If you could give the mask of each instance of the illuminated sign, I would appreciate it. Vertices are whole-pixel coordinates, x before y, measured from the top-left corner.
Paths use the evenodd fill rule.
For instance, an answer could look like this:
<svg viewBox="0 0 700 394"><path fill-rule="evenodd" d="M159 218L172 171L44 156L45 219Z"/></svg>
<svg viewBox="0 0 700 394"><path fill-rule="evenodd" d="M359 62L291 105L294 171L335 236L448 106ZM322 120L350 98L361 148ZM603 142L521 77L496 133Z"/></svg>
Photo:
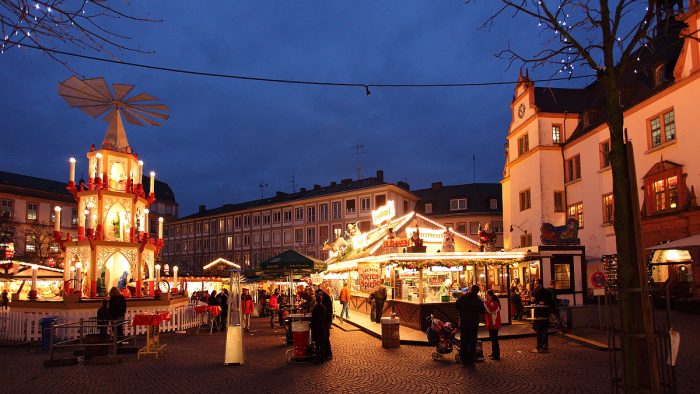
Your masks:
<svg viewBox="0 0 700 394"><path fill-rule="evenodd" d="M359 287L361 292L369 293L375 290L382 283L381 276L381 270L379 264L362 264L358 266L358 281Z"/></svg>
<svg viewBox="0 0 700 394"><path fill-rule="evenodd" d="M378 226L384 222L393 218L396 214L395 210L395 206L393 200L389 200L385 205L372 211L372 221L373 225Z"/></svg>
<svg viewBox="0 0 700 394"><path fill-rule="evenodd" d="M444 238L444 234L445 230L441 229L418 228L420 237L424 243L438 243L442 244ZM408 238L411 238L416 229L415 227L406 227L406 233Z"/></svg>
<svg viewBox="0 0 700 394"><path fill-rule="evenodd" d="M410 240L407 238L395 238L393 239L387 239L383 242L382 246L385 247L406 247L410 246Z"/></svg>

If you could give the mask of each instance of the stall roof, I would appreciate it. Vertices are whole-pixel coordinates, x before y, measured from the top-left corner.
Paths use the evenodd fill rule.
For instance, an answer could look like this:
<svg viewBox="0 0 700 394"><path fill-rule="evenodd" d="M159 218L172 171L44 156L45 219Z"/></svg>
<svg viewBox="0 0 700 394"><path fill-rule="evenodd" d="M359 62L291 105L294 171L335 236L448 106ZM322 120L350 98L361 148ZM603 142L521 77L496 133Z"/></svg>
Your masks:
<svg viewBox="0 0 700 394"><path fill-rule="evenodd" d="M442 263L459 264L472 264L480 262L494 264L510 264L514 262L528 260L531 256L524 252L443 252L439 253L397 253L374 256L370 256L329 264L328 268L326 272L331 273L348 271L356 268L359 263L416 263L428 261L438 261Z"/></svg>
<svg viewBox="0 0 700 394"><path fill-rule="evenodd" d="M31 280L32 276L32 267L36 265L29 263L17 261L11 261L12 264L16 264L18 267L13 274L9 268L0 271L0 279L13 280ZM36 264L37 270L37 279L63 280L63 270Z"/></svg>
<svg viewBox="0 0 700 394"><path fill-rule="evenodd" d="M324 261L308 256L304 255L292 249L289 249L267 260L263 261L260 265L262 271L322 271L327 267Z"/></svg>
<svg viewBox="0 0 700 394"><path fill-rule="evenodd" d="M684 249L696 247L700 247L700 234L696 234L691 236L679 239L666 243L646 248L646 250L651 250L674 249Z"/></svg>

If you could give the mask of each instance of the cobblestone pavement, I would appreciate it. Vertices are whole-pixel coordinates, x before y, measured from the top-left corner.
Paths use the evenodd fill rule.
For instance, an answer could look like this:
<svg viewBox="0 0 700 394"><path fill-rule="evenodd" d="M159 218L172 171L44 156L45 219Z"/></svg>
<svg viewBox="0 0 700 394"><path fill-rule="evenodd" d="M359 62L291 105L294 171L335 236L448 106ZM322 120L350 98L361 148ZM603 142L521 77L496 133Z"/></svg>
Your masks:
<svg viewBox="0 0 700 394"><path fill-rule="evenodd" d="M163 334L160 342L169 344L162 359L149 358L137 360L135 355L124 355L121 363L114 365L83 365L44 369L41 362L49 356L36 346L2 347L0 353L3 365L0 375L0 393L50 392L93 392L166 393L181 392L214 393L218 392L261 393L282 390L289 392L377 393L413 392L458 393L482 392L507 393L539 392L548 393L584 393L609 392L608 358L606 353L577 345L556 337L550 337L551 354L529 354L534 342L533 338L502 341L502 360L479 363L474 370L465 369L453 362L436 362L431 359L432 347L402 345L401 349L382 349L380 340L358 331L331 330L334 359L321 365L287 363L281 330L271 331L263 319L253 319L255 335L245 337L246 363L242 366L222 366L225 337L222 333L193 335ZM489 353L490 345L485 342L485 353ZM138 345L143 344L144 338L138 338Z"/></svg>

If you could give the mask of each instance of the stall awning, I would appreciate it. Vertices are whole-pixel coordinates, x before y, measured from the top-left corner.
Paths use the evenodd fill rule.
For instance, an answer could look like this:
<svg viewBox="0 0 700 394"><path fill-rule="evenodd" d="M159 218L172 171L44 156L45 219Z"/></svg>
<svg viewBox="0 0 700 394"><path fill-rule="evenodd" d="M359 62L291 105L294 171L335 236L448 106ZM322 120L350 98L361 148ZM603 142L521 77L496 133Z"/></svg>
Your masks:
<svg viewBox="0 0 700 394"><path fill-rule="evenodd" d="M675 249L684 249L696 247L700 247L700 234L696 234L688 237L683 238L666 243L646 248L646 250L652 250Z"/></svg>
<svg viewBox="0 0 700 394"><path fill-rule="evenodd" d="M326 264L322 261L309 256L304 255L294 250L290 249L262 262L260 265L261 271L305 271L318 272L322 271L326 268Z"/></svg>

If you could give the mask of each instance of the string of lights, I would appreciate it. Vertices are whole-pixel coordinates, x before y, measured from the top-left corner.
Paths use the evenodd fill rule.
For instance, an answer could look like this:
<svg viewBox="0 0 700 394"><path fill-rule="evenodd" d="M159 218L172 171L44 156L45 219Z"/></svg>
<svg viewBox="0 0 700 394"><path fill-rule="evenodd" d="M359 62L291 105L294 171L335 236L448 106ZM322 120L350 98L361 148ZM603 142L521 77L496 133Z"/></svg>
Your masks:
<svg viewBox="0 0 700 394"><path fill-rule="evenodd" d="M218 73L161 66L138 63L105 58L48 48L44 48L24 43L24 47L82 59L160 71L201 76L273 83L284 84L311 85L333 87L357 87L364 88L367 95L371 94L370 88L447 88L470 87L504 85L510 85L517 84L517 81L497 81L454 83L374 83L319 81L292 79L285 79ZM547 82L594 77L594 74L583 75L531 80L533 82Z"/></svg>

